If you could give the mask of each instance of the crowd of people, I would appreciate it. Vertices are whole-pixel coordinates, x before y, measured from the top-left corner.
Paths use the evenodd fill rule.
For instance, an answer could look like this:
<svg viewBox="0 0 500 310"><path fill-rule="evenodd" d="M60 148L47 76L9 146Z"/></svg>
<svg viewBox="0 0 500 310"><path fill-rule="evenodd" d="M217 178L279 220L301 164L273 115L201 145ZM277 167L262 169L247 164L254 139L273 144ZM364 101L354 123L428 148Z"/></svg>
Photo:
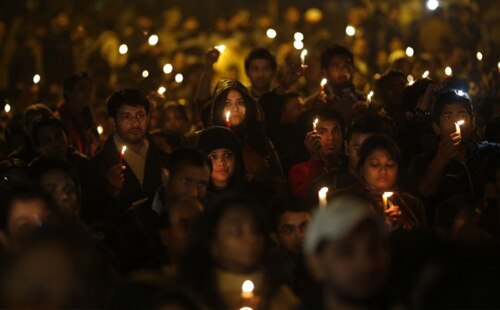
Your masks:
<svg viewBox="0 0 500 310"><path fill-rule="evenodd" d="M9 15L0 16L0 85L2 93L0 156L0 303L3 308L145 308L175 307L185 309L499 308L498 292L500 269L500 58L497 30L500 5L478 1L464 5L451 1L431 12L422 1L392 2L357 2L325 1L320 8L285 7L278 21L270 14L238 9L229 16L183 16L182 10L147 0L142 7L126 1L119 15L114 6L96 0L58 8L57 3L30 0L10 5Z"/></svg>

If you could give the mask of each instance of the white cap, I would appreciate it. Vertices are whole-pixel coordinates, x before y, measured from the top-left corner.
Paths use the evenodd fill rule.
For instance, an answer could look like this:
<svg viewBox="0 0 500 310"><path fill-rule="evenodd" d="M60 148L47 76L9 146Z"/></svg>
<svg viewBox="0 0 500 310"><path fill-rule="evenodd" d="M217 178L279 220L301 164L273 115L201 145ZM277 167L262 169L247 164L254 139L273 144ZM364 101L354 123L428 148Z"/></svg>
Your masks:
<svg viewBox="0 0 500 310"><path fill-rule="evenodd" d="M376 222L382 233L386 231L381 219L374 211L372 203L367 199L359 196L351 195L342 195L337 197L333 197L326 208L318 209L314 215L306 233L304 246L306 255L314 253L321 242L326 239L340 239L348 234L360 223L367 219L371 219Z"/></svg>

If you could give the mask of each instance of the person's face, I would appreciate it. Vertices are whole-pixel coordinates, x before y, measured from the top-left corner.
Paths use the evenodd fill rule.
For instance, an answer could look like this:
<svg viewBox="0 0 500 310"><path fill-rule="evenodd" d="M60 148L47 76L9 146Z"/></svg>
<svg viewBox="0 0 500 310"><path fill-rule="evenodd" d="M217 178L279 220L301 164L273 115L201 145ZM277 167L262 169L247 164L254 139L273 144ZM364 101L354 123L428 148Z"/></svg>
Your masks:
<svg viewBox="0 0 500 310"><path fill-rule="evenodd" d="M234 173L235 169L236 163L235 155L232 150L224 148L216 149L211 152L208 157L212 162L213 171L212 172L211 178L216 187L226 187Z"/></svg>
<svg viewBox="0 0 500 310"><path fill-rule="evenodd" d="M456 131L455 122L460 120L464 120L464 124L460 126L462 137L467 136L471 133L474 128L474 124L472 119L470 115L464 105L459 103L453 103L445 106L439 118L439 122L437 132L440 136L445 137Z"/></svg>
<svg viewBox="0 0 500 310"><path fill-rule="evenodd" d="M372 133L353 133L350 140L348 141L346 149L346 155L348 156L349 160L349 167L351 171L356 171L357 169L358 164L359 160L359 150L362 144L371 134Z"/></svg>
<svg viewBox="0 0 500 310"><path fill-rule="evenodd" d="M47 217L49 213L45 204L41 199L20 199L14 201L12 207L8 220L8 230L11 240L15 242L20 240L27 235L28 235L33 231L41 227L43 222Z"/></svg>
<svg viewBox="0 0 500 310"><path fill-rule="evenodd" d="M386 282L389 266L389 250L387 242L381 238L372 223L365 223L360 225L351 233L344 238L327 240L321 252L312 255L308 257L308 262L313 275L319 282L323 284L326 290L353 301L362 302L368 300L376 295L384 286Z"/></svg>
<svg viewBox="0 0 500 310"><path fill-rule="evenodd" d="M295 97L288 100L285 104L283 109L282 118L282 123L294 123L297 121L301 114L304 110L304 108L302 104L303 99L299 97Z"/></svg>
<svg viewBox="0 0 500 310"><path fill-rule="evenodd" d="M37 133L38 137L38 146L36 147L37 151L42 157L64 159L68 151L68 142L66 134L63 129L56 125L52 125L48 126L42 126Z"/></svg>
<svg viewBox="0 0 500 310"><path fill-rule="evenodd" d="M246 106L243 97L240 92L234 90L230 90L227 95L227 97L225 101L225 105L223 111L223 119L226 120L226 113L230 111L230 116L229 120L232 126L238 126L244 121L246 113Z"/></svg>
<svg viewBox="0 0 500 310"><path fill-rule="evenodd" d="M125 141L126 143L135 144L141 143L145 137L147 129L147 122L148 116L146 112L144 107L140 106L134 106L124 105L118 110L115 122L115 129L121 139Z"/></svg>
<svg viewBox="0 0 500 310"><path fill-rule="evenodd" d="M331 86L335 88L340 87L344 87L349 85L353 77L354 68L352 63L347 56L338 55L331 58L331 59L325 73Z"/></svg>
<svg viewBox="0 0 500 310"><path fill-rule="evenodd" d="M384 86L382 97L383 96L384 103L390 106L393 106L401 103L402 96L407 82L404 77L397 76L393 76L388 80Z"/></svg>
<svg viewBox="0 0 500 310"><path fill-rule="evenodd" d="M214 239L211 245L213 259L217 264L225 270L234 272L243 273L251 272L258 266L262 259L264 247L264 236L250 212L239 208L232 208L227 210L220 220L217 226Z"/></svg>
<svg viewBox="0 0 500 310"><path fill-rule="evenodd" d="M293 212L287 211L281 215L278 225L277 232L277 239L280 245L289 252L295 255L297 255L302 252L304 240L305 232L311 220L311 216L309 212Z"/></svg>
<svg viewBox="0 0 500 310"><path fill-rule="evenodd" d="M51 195L59 208L63 213L76 218L79 217L79 210L77 190L76 185L72 177L62 170L53 170L44 174L40 180L40 184L44 191Z"/></svg>
<svg viewBox="0 0 500 310"><path fill-rule="evenodd" d="M390 156L388 152L382 149L375 149L367 158L362 167L361 173L363 178L368 185L376 191L382 192L391 189L395 184L397 180L398 170L398 165Z"/></svg>
<svg viewBox="0 0 500 310"><path fill-rule="evenodd" d="M210 177L210 171L209 167L199 167L191 165L186 165L180 168L171 178L169 185L169 194L175 196L187 196L202 200L205 195L207 187L209 183Z"/></svg>
<svg viewBox="0 0 500 310"><path fill-rule="evenodd" d="M342 141L343 137L342 134L341 125L337 121L333 120L319 120L317 126L317 133L319 137L319 141L321 145L321 152L325 155L334 155L340 153L342 148Z"/></svg>
<svg viewBox="0 0 500 310"><path fill-rule="evenodd" d="M251 82L253 88L258 89L262 89L266 90L271 88L271 84L274 73L271 66L270 62L266 59L255 59L250 62L248 67L247 74Z"/></svg>
<svg viewBox="0 0 500 310"><path fill-rule="evenodd" d="M170 108L165 111L164 118L165 116L164 125L164 129L171 130L177 132L182 132L184 122L180 114L174 109Z"/></svg>
<svg viewBox="0 0 500 310"><path fill-rule="evenodd" d="M195 220L201 215L203 208L200 203L194 201L192 202L170 207L170 228L162 230L162 240L167 247L170 255L175 258L180 258L184 253L188 243L189 239Z"/></svg>

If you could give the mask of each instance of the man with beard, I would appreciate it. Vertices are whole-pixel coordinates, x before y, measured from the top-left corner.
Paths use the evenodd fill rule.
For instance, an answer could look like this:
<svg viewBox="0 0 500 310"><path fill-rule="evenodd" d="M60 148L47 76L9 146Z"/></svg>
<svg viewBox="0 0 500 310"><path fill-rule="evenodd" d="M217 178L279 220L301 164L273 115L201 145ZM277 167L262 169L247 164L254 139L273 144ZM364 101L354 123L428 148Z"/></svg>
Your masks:
<svg viewBox="0 0 500 310"><path fill-rule="evenodd" d="M108 139L102 149L93 160L96 177L96 191L102 195L98 201L105 208L107 219L114 219L128 209L133 202L153 195L161 182L162 166L166 163L167 155L157 148L146 135L147 131L150 106L148 99L137 89L123 89L112 94L107 102L108 114L112 119L114 127L114 132Z"/></svg>
<svg viewBox="0 0 500 310"><path fill-rule="evenodd" d="M343 139L344 123L341 115L333 109L329 108L321 108L313 111L317 121L315 128L306 134L305 143L310 155L309 159L292 166L289 172L288 178L290 187L293 195L305 198L309 188L314 180L319 176L325 173L330 173L336 171L341 164L346 161L343 152Z"/></svg>
<svg viewBox="0 0 500 310"><path fill-rule="evenodd" d="M321 66L323 74L327 80L320 93L312 97L305 105L308 110L316 107L325 106L336 109L342 116L346 124L350 124L353 117L358 115L367 109L366 103L363 100L362 96L357 93L352 82L354 71L353 54L345 47L339 45L335 45L325 50L321 55Z"/></svg>
<svg viewBox="0 0 500 310"><path fill-rule="evenodd" d="M305 251L306 261L312 276L322 288L318 289L311 287L311 291L315 296L306 296L300 309L384 309L389 308L388 300L384 293L389 274L390 254L388 238L383 222L373 210L376 206L369 198L347 193L341 193L331 197L329 205L325 208L321 209L314 215L305 237Z"/></svg>

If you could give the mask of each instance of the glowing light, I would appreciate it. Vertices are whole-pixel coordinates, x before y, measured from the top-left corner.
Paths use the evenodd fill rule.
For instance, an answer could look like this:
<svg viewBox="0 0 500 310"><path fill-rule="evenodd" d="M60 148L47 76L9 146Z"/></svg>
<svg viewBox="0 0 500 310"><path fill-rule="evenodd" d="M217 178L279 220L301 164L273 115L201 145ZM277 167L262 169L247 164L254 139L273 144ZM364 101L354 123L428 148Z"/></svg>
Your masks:
<svg viewBox="0 0 500 310"><path fill-rule="evenodd" d="M220 53L224 52L225 48L226 50L226 45L220 44L222 45L218 45L213 48L217 49Z"/></svg>
<svg viewBox="0 0 500 310"><path fill-rule="evenodd" d="M422 74L422 78L424 78L425 79L429 77L430 72L427 70Z"/></svg>
<svg viewBox="0 0 500 310"><path fill-rule="evenodd" d="M179 73L175 75L175 81L178 83L182 83L184 78L182 74L180 73Z"/></svg>
<svg viewBox="0 0 500 310"><path fill-rule="evenodd" d="M318 192L318 196L319 206L322 207L326 207L327 203L327 194L329 190L329 188L327 187L322 187Z"/></svg>
<svg viewBox="0 0 500 310"><path fill-rule="evenodd" d="M453 73L452 69L448 66L445 68L445 73L447 76L451 76Z"/></svg>
<svg viewBox="0 0 500 310"><path fill-rule="evenodd" d="M436 10L439 6L440 5L438 0L428 0L426 4L427 8L432 11Z"/></svg>
<svg viewBox="0 0 500 310"><path fill-rule="evenodd" d="M294 41L293 45L295 49L299 50L303 49L304 45L305 44L301 41Z"/></svg>
<svg viewBox="0 0 500 310"><path fill-rule="evenodd" d="M160 38L156 35L155 34L151 35L148 39L148 44L152 46L154 46L158 43L159 39Z"/></svg>
<svg viewBox="0 0 500 310"><path fill-rule="evenodd" d="M389 206L389 203L388 198L392 196L393 194L393 192L384 192L382 196L383 200L384 207L386 210Z"/></svg>
<svg viewBox="0 0 500 310"><path fill-rule="evenodd" d="M277 35L277 33L275 29L271 28L268 28L266 32L266 36L271 39L274 39Z"/></svg>
<svg viewBox="0 0 500 310"><path fill-rule="evenodd" d="M162 95L166 92L166 88L164 86L160 86L157 91L158 94Z"/></svg>
<svg viewBox="0 0 500 310"><path fill-rule="evenodd" d="M407 47L405 52L408 57L412 57L414 54L414 49L411 47Z"/></svg>
<svg viewBox="0 0 500 310"><path fill-rule="evenodd" d="M99 135L102 135L104 131L103 127L100 125L97 126L97 131Z"/></svg>
<svg viewBox="0 0 500 310"><path fill-rule="evenodd" d="M368 103L371 103L372 102L372 98L374 94L374 91L373 90L371 91L367 94L367 99Z"/></svg>
<svg viewBox="0 0 500 310"><path fill-rule="evenodd" d="M412 75L408 75L407 78L408 83L414 82L414 77Z"/></svg>
<svg viewBox="0 0 500 310"><path fill-rule="evenodd" d="M8 113L11 111L11 106L9 104L5 104L4 109L5 112Z"/></svg>
<svg viewBox="0 0 500 310"><path fill-rule="evenodd" d="M41 78L42 77L38 74L35 74L33 77L33 82L34 84L38 84L40 82Z"/></svg>
<svg viewBox="0 0 500 310"><path fill-rule="evenodd" d="M323 78L320 83L321 88L325 88L323 87L327 84L328 80L325 78Z"/></svg>
<svg viewBox="0 0 500 310"><path fill-rule="evenodd" d="M455 91L458 96L465 97L467 96L467 93L460 89L459 89Z"/></svg>
<svg viewBox="0 0 500 310"><path fill-rule="evenodd" d="M242 290L241 297L245 299L252 298L253 296L254 284L251 280L247 280L243 282L242 286Z"/></svg>
<svg viewBox="0 0 500 310"><path fill-rule="evenodd" d="M303 41L304 39L304 35L300 32L295 32L294 35L294 40L297 41Z"/></svg>
<svg viewBox="0 0 500 310"><path fill-rule="evenodd" d="M123 145L121 151L121 155L124 156L127 148L125 145Z"/></svg>
<svg viewBox="0 0 500 310"><path fill-rule="evenodd" d="M460 126L464 124L465 122L464 120L460 120L456 122L455 123L455 128L457 133L460 134L461 134L461 130Z"/></svg>
<svg viewBox="0 0 500 310"><path fill-rule="evenodd" d="M163 72L166 74L170 74L173 70L173 66L169 63L168 63L164 65L163 68Z"/></svg>
<svg viewBox="0 0 500 310"><path fill-rule="evenodd" d="M142 72L142 76L143 78L147 78L149 75L149 71L147 70L143 70Z"/></svg>
<svg viewBox="0 0 500 310"><path fill-rule="evenodd" d="M301 52L300 56L301 60L301 64L304 65L305 65L305 58L308 53L307 49L303 49Z"/></svg>
<svg viewBox="0 0 500 310"><path fill-rule="evenodd" d="M121 55L125 55L128 51L128 46L125 44L121 44L119 47L119 52Z"/></svg>
<svg viewBox="0 0 500 310"><path fill-rule="evenodd" d="M356 30L353 26L349 25L348 25L345 30L346 34L349 36L354 36L356 32Z"/></svg>
<svg viewBox="0 0 500 310"><path fill-rule="evenodd" d="M479 50L476 54L476 59L477 57L478 61L482 61L483 57L483 55Z"/></svg>
<svg viewBox="0 0 500 310"><path fill-rule="evenodd" d="M313 131L316 131L317 129L317 125L319 120L318 119L317 117L313 122Z"/></svg>

